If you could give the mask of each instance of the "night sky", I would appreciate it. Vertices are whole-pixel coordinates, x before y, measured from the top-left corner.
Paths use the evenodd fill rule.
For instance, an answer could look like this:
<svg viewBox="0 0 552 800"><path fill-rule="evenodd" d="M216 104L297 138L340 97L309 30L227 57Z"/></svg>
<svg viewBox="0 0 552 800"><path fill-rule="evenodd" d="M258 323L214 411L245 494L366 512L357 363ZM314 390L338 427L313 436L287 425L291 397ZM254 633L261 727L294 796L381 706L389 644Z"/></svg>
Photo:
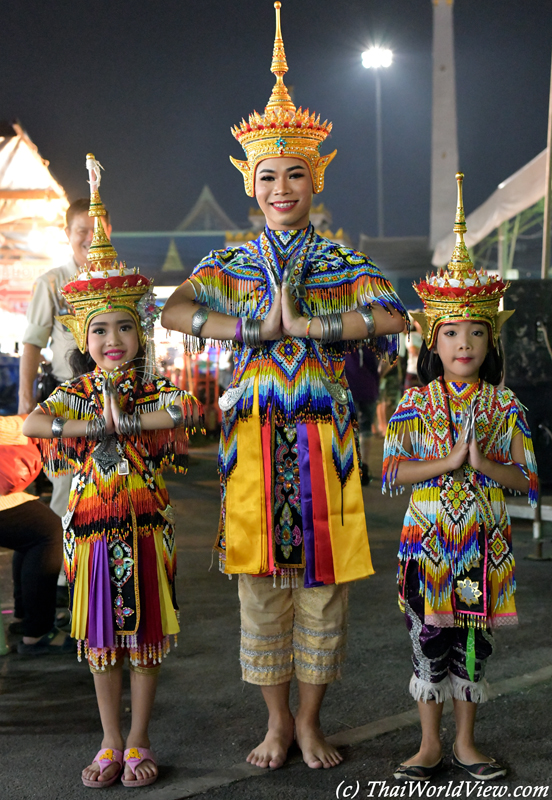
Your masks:
<svg viewBox="0 0 552 800"><path fill-rule="evenodd" d="M229 128L255 109L262 113L274 81L270 68L274 31L273 0L196 0L130 1L29 0L2 4L0 60L0 119L19 119L71 199L87 194L85 155L91 150L106 168L101 190L117 230L172 230L185 218L205 182L235 223L244 227L252 200L244 195L242 179L227 156L244 157ZM376 234L374 75L360 65L360 53L373 41L393 48L396 61L382 74L386 235L427 235L429 226L432 0L283 0L282 27L289 69L284 81L294 89L294 101L334 122L333 136L322 146L322 154L337 148L338 154L326 172L326 190L319 197L333 213L333 229L343 226L356 243L359 233ZM465 174L465 201L468 212L484 201L497 185L546 146L552 29L551 0L457 0L454 5L460 165Z"/></svg>

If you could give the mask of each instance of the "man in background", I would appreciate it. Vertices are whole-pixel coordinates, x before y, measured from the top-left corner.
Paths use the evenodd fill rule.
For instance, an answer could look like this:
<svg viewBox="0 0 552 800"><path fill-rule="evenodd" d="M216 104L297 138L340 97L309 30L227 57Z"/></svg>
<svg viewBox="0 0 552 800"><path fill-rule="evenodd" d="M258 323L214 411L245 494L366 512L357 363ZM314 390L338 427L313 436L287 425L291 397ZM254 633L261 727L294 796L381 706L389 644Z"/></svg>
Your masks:
<svg viewBox="0 0 552 800"><path fill-rule="evenodd" d="M66 264L52 269L37 278L27 313L28 325L23 338L24 345L20 365L19 398L19 414L27 414L34 410L37 401L34 392L34 384L42 358L40 351L50 343L52 354L50 385L44 387L44 393L47 397L58 385L73 377L67 358L75 346L74 338L55 317L69 313L67 305L59 291L73 276L87 266L86 259L93 235L94 219L88 215L90 198L80 198L72 203L67 210L65 231L72 250L72 256ZM72 475L52 479L53 487L50 508L61 517L66 513ZM102 217L107 235L111 235L112 228L108 216Z"/></svg>

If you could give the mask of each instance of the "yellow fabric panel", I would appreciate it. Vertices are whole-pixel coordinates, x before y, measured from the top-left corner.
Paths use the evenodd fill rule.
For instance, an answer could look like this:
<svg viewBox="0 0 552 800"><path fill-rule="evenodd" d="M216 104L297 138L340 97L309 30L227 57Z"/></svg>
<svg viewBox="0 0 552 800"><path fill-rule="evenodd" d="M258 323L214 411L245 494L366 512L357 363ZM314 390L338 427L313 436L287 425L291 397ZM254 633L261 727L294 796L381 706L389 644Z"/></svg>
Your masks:
<svg viewBox="0 0 552 800"><path fill-rule="evenodd" d="M367 577L374 573L370 552L356 450L354 452L354 471L343 489L343 525L342 521L342 488L333 464L332 451L332 426L328 424L318 423L318 429L321 443L323 464L327 495L329 526L335 578L335 583L342 583ZM312 489L320 491L322 487Z"/></svg>
<svg viewBox="0 0 552 800"><path fill-rule="evenodd" d="M178 633L180 629L176 614L173 605L164 563L163 542L163 537L162 530L160 528L153 534L155 543L159 591L160 609L163 633L165 635Z"/></svg>
<svg viewBox="0 0 552 800"><path fill-rule="evenodd" d="M237 464L227 483L226 512L226 573L239 573L258 574L268 571L268 550L263 458L259 409L258 378L255 378L254 399L252 414L247 420L240 419L238 423L237 442Z"/></svg>
<svg viewBox="0 0 552 800"><path fill-rule="evenodd" d="M90 544L89 540L77 544L75 555L77 566L73 597L72 612L72 619L71 636L76 639L86 640L87 632L88 602L89 596L89 566Z"/></svg>
<svg viewBox="0 0 552 800"><path fill-rule="evenodd" d="M501 604L498 602L501 585L500 577L494 570L490 572L490 590L489 607L491 614L500 620L505 616L516 620L516 610L515 599L513 595L508 596L503 592Z"/></svg>

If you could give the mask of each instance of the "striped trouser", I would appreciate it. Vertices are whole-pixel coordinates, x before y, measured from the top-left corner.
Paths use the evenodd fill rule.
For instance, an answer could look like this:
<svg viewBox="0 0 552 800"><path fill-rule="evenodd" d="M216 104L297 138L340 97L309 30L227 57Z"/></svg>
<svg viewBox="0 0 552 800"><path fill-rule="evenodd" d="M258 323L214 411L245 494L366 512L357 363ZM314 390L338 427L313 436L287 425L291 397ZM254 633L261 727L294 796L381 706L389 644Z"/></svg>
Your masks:
<svg viewBox="0 0 552 800"><path fill-rule="evenodd" d="M433 700L440 703L452 698L478 703L485 702L488 698L488 689L484 674L487 660L493 650L493 638L490 632L476 629L474 645L475 655L474 675L472 681L466 668L468 628L450 627L441 628L425 623L424 614L424 599L419 593L418 566L413 560L408 567L404 588L405 602L405 617L413 648L412 660L414 669L409 688L412 696L417 701L427 702Z"/></svg>
<svg viewBox="0 0 552 800"><path fill-rule="evenodd" d="M241 609L241 636L240 659L243 681L259 685L275 685L290 681L294 673L299 681L312 684L328 684L339 678L345 652L348 593L348 585L332 585L310 588L275 588L272 577L239 576L239 593Z"/></svg>

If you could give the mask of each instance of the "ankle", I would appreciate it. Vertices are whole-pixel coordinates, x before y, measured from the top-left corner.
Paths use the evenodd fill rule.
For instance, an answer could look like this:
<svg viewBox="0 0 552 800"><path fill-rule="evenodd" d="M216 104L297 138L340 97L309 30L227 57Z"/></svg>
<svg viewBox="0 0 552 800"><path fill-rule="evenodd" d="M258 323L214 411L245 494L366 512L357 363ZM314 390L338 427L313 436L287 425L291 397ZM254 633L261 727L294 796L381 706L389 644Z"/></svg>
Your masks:
<svg viewBox="0 0 552 800"><path fill-rule="evenodd" d="M320 729L320 718L318 713L314 713L308 710L299 709L296 716L295 722L296 726L305 728L316 729Z"/></svg>
<svg viewBox="0 0 552 800"><path fill-rule="evenodd" d="M102 740L101 747L102 749L107 748L122 750L124 749L124 740L120 731L114 731L106 731Z"/></svg>
<svg viewBox="0 0 552 800"><path fill-rule="evenodd" d="M442 754L442 745L441 741L439 737L428 737L422 739L420 746L420 753L433 754Z"/></svg>
<svg viewBox="0 0 552 800"><path fill-rule="evenodd" d="M126 739L125 748L137 747L150 748L151 743L147 732L141 731L137 731L135 732L131 729Z"/></svg>
<svg viewBox="0 0 552 800"><path fill-rule="evenodd" d="M289 708L276 711L269 712L268 723L268 729L274 728L287 727L294 722L294 718Z"/></svg>

